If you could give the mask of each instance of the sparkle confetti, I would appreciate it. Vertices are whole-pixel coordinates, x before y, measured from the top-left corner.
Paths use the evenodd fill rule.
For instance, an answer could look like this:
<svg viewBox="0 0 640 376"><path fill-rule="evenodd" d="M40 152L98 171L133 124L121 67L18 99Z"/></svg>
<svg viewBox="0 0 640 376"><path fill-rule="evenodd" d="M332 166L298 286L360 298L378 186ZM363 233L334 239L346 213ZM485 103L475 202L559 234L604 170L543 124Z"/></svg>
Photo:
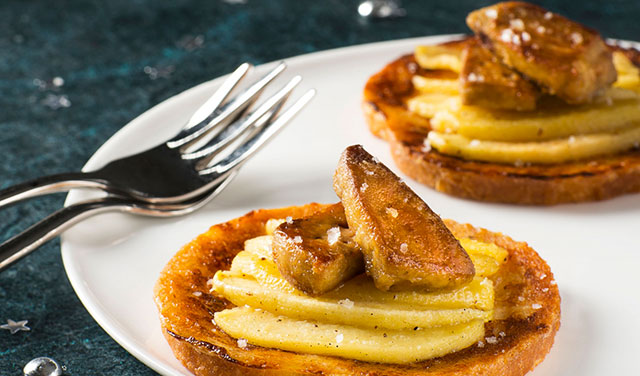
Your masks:
<svg viewBox="0 0 640 376"><path fill-rule="evenodd" d="M19 331L30 331L31 329L25 325L28 323L28 320L14 321L10 319L7 319L7 324L0 325L0 329L2 329L9 330L11 334L15 334Z"/></svg>
<svg viewBox="0 0 640 376"><path fill-rule="evenodd" d="M158 78L166 78L170 76L175 70L175 66L171 65L167 66L157 67L145 66L143 70L147 75L148 75L150 79L154 80Z"/></svg>
<svg viewBox="0 0 640 376"><path fill-rule="evenodd" d="M45 98L40 101L45 106L50 108L54 110L61 108L67 108L71 106L71 102L66 95L57 95L49 93Z"/></svg>
<svg viewBox="0 0 640 376"><path fill-rule="evenodd" d="M66 371L66 367L59 365L54 359L47 357L39 357L34 359L33 359L24 366L23 372L25 376L59 376L63 375L63 371Z"/></svg>
<svg viewBox="0 0 640 376"><path fill-rule="evenodd" d="M187 51L192 51L202 47L204 43L204 36L202 35L192 36L194 35L186 35L179 40L176 44L178 47L183 49Z"/></svg>
<svg viewBox="0 0 640 376"><path fill-rule="evenodd" d="M32 81L33 85L37 87L38 89L43 91L48 90L57 90L64 85L65 81L62 77L57 76L49 80L45 80L38 78L34 78Z"/></svg>

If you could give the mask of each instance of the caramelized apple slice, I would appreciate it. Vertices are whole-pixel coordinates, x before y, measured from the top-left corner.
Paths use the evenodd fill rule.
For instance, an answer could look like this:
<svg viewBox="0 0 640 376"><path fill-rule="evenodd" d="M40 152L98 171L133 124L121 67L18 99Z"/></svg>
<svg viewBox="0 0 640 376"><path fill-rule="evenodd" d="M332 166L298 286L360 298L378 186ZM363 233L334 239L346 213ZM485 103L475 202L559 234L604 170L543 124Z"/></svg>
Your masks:
<svg viewBox="0 0 640 376"><path fill-rule="evenodd" d="M348 228L342 204L338 203L309 217L287 221L278 226L274 232L272 249L274 259L280 272L287 281L298 289L310 295L319 295L334 289L353 276L364 271L363 257L360 248L353 239L353 234Z"/></svg>
<svg viewBox="0 0 640 376"><path fill-rule="evenodd" d="M390 289L401 290L422 288L431 290L457 287L471 281L475 273L474 267L468 255L443 222L425 203L392 172L368 153L359 145L347 147L341 157L334 178L334 189L342 201L349 227L355 231L355 240L362 247L367 273L373 277L376 287L385 291Z"/></svg>

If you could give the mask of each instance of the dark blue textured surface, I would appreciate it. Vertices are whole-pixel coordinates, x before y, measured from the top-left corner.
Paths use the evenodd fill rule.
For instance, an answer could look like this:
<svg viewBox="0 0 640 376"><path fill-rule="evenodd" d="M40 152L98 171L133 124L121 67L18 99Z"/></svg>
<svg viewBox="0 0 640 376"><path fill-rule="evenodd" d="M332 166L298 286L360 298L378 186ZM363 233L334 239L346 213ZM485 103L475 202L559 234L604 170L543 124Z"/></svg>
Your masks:
<svg viewBox="0 0 640 376"><path fill-rule="evenodd" d="M123 125L155 104L192 86L230 71L243 60L256 64L315 51L376 41L426 35L467 32L463 17L471 10L490 3L486 1L404 1L409 16L400 19L370 22L357 17L357 0L302 1L298 0L254 0L233 4L218 0L202 1L173 0L48 1L3 0L0 4L0 188L35 176L80 168L95 150ZM72 291L63 269L57 240L47 244L21 262L0 273L0 324L8 319L29 321L30 331L13 335L0 329L0 375L19 375L25 363L36 356L50 356L65 364L70 375L151 375L155 373L121 349L90 317ZM604 36L625 39L640 39L640 1L540 1L544 6L598 29ZM62 205L63 195L57 195L31 201L0 212L0 238L4 239ZM71 106L52 109L50 101L62 95L69 100ZM64 85L56 87L50 82L56 77L64 78Z"/></svg>

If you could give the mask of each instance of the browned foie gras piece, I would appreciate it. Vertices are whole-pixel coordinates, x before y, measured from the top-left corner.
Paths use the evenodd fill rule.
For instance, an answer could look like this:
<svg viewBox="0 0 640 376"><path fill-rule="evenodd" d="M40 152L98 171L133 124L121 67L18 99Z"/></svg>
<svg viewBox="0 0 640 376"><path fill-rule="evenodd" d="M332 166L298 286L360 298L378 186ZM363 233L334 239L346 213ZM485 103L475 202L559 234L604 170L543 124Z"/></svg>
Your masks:
<svg viewBox="0 0 640 376"><path fill-rule="evenodd" d="M364 271L364 263L361 249L353 239L353 233L348 227L342 204L337 203L310 216L282 223L274 232L272 249L274 258L279 270L285 279L296 288L310 295L319 295L334 289L355 275Z"/></svg>
<svg viewBox="0 0 640 376"><path fill-rule="evenodd" d="M427 289L437 289L452 288L470 282L476 272L468 255L440 218L407 186L392 172L368 153L359 145L349 146L343 153L334 176L334 189L342 201L349 226L355 233L356 242L361 246L364 254L366 272L372 277L377 288L382 290Z"/></svg>
<svg viewBox="0 0 640 376"><path fill-rule="evenodd" d="M535 5L521 2L503 2L471 12L467 18L467 25L486 42L504 64L534 81L548 94L556 95L569 103L588 103L616 80L617 76L610 51L598 32Z"/></svg>
<svg viewBox="0 0 640 376"><path fill-rule="evenodd" d="M467 43L462 53L462 67L460 76L462 104L475 105L493 109L525 111L534 110L540 93L536 86L522 77L516 72L510 69L500 62L497 57L481 43L478 37L473 37Z"/></svg>

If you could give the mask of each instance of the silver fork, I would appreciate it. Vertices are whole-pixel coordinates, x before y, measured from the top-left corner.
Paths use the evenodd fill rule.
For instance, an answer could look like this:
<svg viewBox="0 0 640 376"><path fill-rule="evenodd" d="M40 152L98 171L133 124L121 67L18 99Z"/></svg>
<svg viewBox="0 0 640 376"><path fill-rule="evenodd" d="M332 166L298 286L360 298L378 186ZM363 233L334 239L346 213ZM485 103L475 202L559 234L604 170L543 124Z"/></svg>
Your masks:
<svg viewBox="0 0 640 376"><path fill-rule="evenodd" d="M220 193L238 173L237 168L217 185L213 187L202 195L180 203L156 204L144 202L131 198L110 195L102 198L84 201L62 208L15 236L0 245L0 271L12 264L82 220L98 214L109 212L121 212L150 217L174 217L189 214L200 208Z"/></svg>
<svg viewBox="0 0 640 376"><path fill-rule="evenodd" d="M29 253L80 220L92 215L108 211L120 211L149 216L171 216L187 214L200 207L219 193L235 176L239 167L262 147L314 96L315 90L309 90L284 111L280 111L291 92L301 79L298 75L271 97L245 115L240 115L254 103L266 85L285 69L284 63L280 63L274 70L233 98L225 102L230 93L250 68L250 64L243 64L227 79L207 102L197 110L179 134L167 142L143 152L111 162L101 169L90 172L60 174L38 179L0 191L0 207L34 196L77 188L98 188L108 192L109 196L72 205L61 209L0 245L0 270Z"/></svg>
<svg viewBox="0 0 640 376"><path fill-rule="evenodd" d="M246 62L236 69L225 81L211 98L196 111L181 131L169 141L140 153L113 161L96 171L63 173L42 177L0 190L0 208L36 196L78 188L97 188L111 193L152 203L168 203L179 202L196 197L209 190L224 179L229 172L243 163L258 150L269 136L263 137L262 133L273 132L274 127L264 127L278 112L301 78L297 76L276 93L255 109L240 117L256 100L266 86L284 70L286 65L281 63L259 80L228 101L224 102L252 66ZM284 123L298 111L313 95L314 91L308 91L292 107L295 111L288 111L279 116L277 122ZM228 147L239 144L236 148Z"/></svg>

